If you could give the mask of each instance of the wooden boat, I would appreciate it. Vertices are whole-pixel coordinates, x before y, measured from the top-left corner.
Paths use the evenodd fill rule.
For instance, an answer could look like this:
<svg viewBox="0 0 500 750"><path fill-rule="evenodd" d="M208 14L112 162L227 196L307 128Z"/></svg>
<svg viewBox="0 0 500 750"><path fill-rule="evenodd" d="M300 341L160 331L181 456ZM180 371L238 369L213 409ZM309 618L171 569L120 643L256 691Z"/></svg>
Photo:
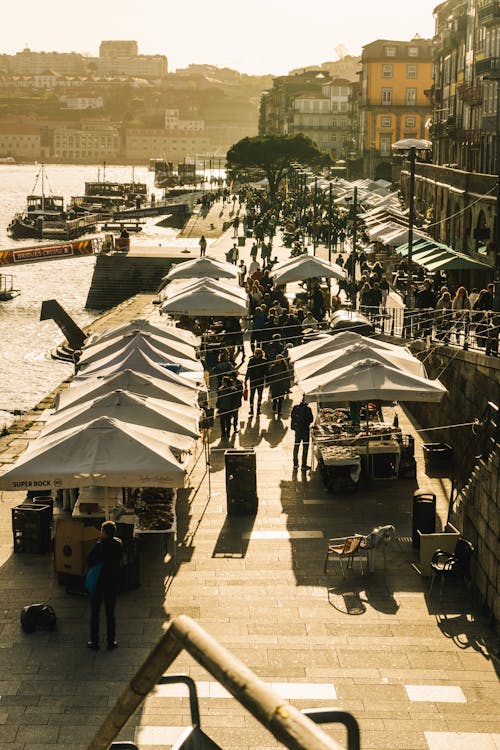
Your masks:
<svg viewBox="0 0 500 750"><path fill-rule="evenodd" d="M115 211L133 206L139 208L148 200L148 189L146 183L137 182L132 178L132 182L106 181L104 168L104 180L90 181L85 182L84 195L72 197L70 206L77 214L86 213L100 213L111 214Z"/></svg>

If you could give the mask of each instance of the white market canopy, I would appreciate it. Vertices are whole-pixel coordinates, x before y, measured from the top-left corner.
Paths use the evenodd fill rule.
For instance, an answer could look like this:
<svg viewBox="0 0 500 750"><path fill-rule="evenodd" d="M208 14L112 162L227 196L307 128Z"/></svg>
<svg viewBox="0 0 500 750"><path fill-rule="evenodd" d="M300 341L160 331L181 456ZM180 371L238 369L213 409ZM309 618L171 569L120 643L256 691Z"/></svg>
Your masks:
<svg viewBox="0 0 500 750"><path fill-rule="evenodd" d="M201 412L197 407L175 405L163 400L142 396L121 390L117 390L51 414L40 434L40 438L81 425L100 417L105 416L136 425L164 430L166 434L166 444L182 451L190 450L194 441L199 437L199 419ZM166 433L176 433L174 442Z"/></svg>
<svg viewBox="0 0 500 750"><path fill-rule="evenodd" d="M198 316L204 316L239 317L247 314L248 303L245 292L239 287L230 287L219 282L208 279L196 282L192 285L180 288L174 295L167 294L161 309L163 313L187 315L191 317Z"/></svg>
<svg viewBox="0 0 500 750"><path fill-rule="evenodd" d="M292 259L293 262L288 263L285 267L279 268L276 265L270 275L274 280L276 284L285 284L291 282L312 278L327 278L346 279L346 272L341 268L335 264L311 255L303 254Z"/></svg>
<svg viewBox="0 0 500 750"><path fill-rule="evenodd" d="M372 359L366 359L352 365L320 375L299 381L299 386L305 397L306 402L320 401L330 403L350 401L371 401L378 400L428 402L440 402L447 390L438 380L431 380L415 376L393 367L388 366Z"/></svg>
<svg viewBox="0 0 500 750"><path fill-rule="evenodd" d="M156 336L152 334L139 331L127 333L112 339L97 343L90 347L84 347L79 362L80 366L86 365L97 360L110 356L116 353L128 351L138 348L143 348L142 344L148 344L156 350L163 352L168 356L177 357L190 360L194 363L198 363L198 358L195 349L190 344L182 343L180 341Z"/></svg>
<svg viewBox="0 0 500 750"><path fill-rule="evenodd" d="M294 367L297 380L301 380L325 374L349 366L353 366L362 360L371 359L391 367L397 368L419 377L426 378L426 372L424 366L416 357L408 358L407 356L385 350L370 347L366 344L352 344L354 345L317 355L309 358L304 358L295 362Z"/></svg>
<svg viewBox="0 0 500 750"><path fill-rule="evenodd" d="M161 377L158 377L129 369L106 375L97 374L80 382L75 382L67 389L58 393L55 403L58 412L89 401L119 389L139 395L164 400L173 406L194 406L197 402L198 390L193 382L162 368Z"/></svg>
<svg viewBox="0 0 500 750"><path fill-rule="evenodd" d="M111 375L129 369L144 374L148 374L153 377L175 382L186 387L190 386L195 389L205 388L205 384L203 376L198 372L193 374L189 373L178 374L154 361L145 351L138 349L134 349L121 359L118 359L101 368L85 372L79 370L74 379L74 383L78 383L89 378Z"/></svg>
<svg viewBox="0 0 500 750"><path fill-rule="evenodd" d="M125 364L130 356L136 353L142 353L154 362L163 365L170 365L181 373L198 373L201 379L203 371L203 366L199 360L185 358L173 353L169 353L154 346L147 339L137 336L123 347L106 356L104 351L100 357L81 362L78 371L78 375L86 376L91 373L103 370L106 371L110 368L119 369L126 369L129 365Z"/></svg>
<svg viewBox="0 0 500 750"><path fill-rule="evenodd" d="M84 425L35 440L10 469L0 477L0 489L11 491L39 488L55 490L59 489L92 486L115 487L183 487L186 474L185 466L178 461L165 443L162 431L121 422L107 417L101 417Z"/></svg>
<svg viewBox="0 0 500 750"><path fill-rule="evenodd" d="M288 350L289 357L293 362L316 355L333 352L343 348L357 344L363 344L368 346L373 349L377 349L386 352L394 352L400 357L404 356L409 359L414 359L414 355L405 347L400 346L372 338L363 336L354 332L345 331L332 335L328 334L324 334L304 344L292 348Z"/></svg>
<svg viewBox="0 0 500 750"><path fill-rule="evenodd" d="M85 343L86 348L105 341L134 332L142 332L168 339L178 340L179 342L193 346L199 346L201 342L199 338L190 331L182 328L178 328L173 325L169 325L161 326L152 324L149 320L139 318L133 320L129 323L118 326L107 330L101 333L93 333Z"/></svg>
<svg viewBox="0 0 500 750"><path fill-rule="evenodd" d="M209 256L204 256L193 260L189 260L175 265L167 274L164 278L169 281L175 279L198 279L205 278L218 279L222 278L237 279L239 273L235 265L215 259Z"/></svg>

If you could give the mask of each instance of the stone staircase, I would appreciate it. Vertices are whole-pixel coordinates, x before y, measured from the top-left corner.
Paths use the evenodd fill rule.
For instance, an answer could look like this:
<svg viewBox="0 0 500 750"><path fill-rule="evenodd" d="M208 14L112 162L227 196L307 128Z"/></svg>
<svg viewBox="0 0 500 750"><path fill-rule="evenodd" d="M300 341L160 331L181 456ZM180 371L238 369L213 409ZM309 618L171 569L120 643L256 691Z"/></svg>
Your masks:
<svg viewBox="0 0 500 750"><path fill-rule="evenodd" d="M102 254L97 257L93 276L86 303L86 309L103 310L108 309L139 293L155 293L158 289L163 276L167 273L173 262L177 262L180 259L169 257L140 257L116 253L108 255Z"/></svg>

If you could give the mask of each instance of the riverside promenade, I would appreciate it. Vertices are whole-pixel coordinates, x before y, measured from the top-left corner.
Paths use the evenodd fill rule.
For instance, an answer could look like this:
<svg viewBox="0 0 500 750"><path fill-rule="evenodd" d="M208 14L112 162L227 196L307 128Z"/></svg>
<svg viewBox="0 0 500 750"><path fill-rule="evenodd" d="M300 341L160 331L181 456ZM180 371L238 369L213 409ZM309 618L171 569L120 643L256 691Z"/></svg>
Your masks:
<svg viewBox="0 0 500 750"><path fill-rule="evenodd" d="M410 541L412 495L417 486L437 492L439 525L446 522L448 484L425 476L421 445L425 438L403 410L398 409L401 428L415 436L418 477L414 480L375 481L349 496L327 494L317 472L293 473L289 412L299 396L295 389L280 422L274 420L268 401L259 417L249 418L247 403L240 410L239 433L228 443L221 443L217 425L210 433L210 467L199 457L178 500L178 566L164 558L163 542L157 536L140 539L141 587L120 595L117 606L117 651L87 651L89 605L85 598L67 594L54 575L51 556L12 555L10 507L24 499L21 493L0 493L0 722L0 747L15 750L84 750L110 707L161 634L166 615L188 614L289 701L301 708L341 707L352 712L361 725L361 747L444 750L498 750L500 746L498 663L492 655L499 645L485 618L451 585L443 600L428 596L429 579L422 579L411 565L417 559ZM279 745L189 657L182 654L168 671L190 673L198 682L203 730L223 748L271 748ZM189 723L188 701L177 690L162 688L151 694L120 735L150 749L167 746L165 741ZM394 524L397 538L387 549L386 567L379 555L374 573L361 576L357 567L342 580L334 561L324 575L323 566L328 537L370 532L378 524ZM227 516L223 451L229 447L256 448L259 505L256 517ZM59 618L56 632L24 635L19 626L20 608L38 600L52 604ZM1 439L0 458L3 467L11 463L38 431L45 418L43 409L28 415L16 433ZM113 326L144 314L161 325L161 317L149 298L140 297L114 311L92 328ZM234 241L231 230L207 246L207 255L223 258ZM288 249L275 245L279 260L288 256ZM250 244L248 239L239 256L247 260ZM343 732L335 729L332 733L342 743Z"/></svg>

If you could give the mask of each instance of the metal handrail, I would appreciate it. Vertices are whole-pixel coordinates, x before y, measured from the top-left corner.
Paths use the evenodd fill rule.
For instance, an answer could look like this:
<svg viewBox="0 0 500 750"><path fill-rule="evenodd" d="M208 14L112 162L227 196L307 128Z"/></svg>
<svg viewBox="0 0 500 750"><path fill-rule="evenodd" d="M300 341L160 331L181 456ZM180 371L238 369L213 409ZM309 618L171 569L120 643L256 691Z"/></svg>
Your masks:
<svg viewBox="0 0 500 750"><path fill-rule="evenodd" d="M179 615L168 624L165 632L120 696L89 745L87 750L106 750L148 694L160 680L164 672L184 649L282 743L291 750L342 750L340 745L315 725L312 720L284 700L261 680L247 667L214 639L193 620L185 615Z"/></svg>

